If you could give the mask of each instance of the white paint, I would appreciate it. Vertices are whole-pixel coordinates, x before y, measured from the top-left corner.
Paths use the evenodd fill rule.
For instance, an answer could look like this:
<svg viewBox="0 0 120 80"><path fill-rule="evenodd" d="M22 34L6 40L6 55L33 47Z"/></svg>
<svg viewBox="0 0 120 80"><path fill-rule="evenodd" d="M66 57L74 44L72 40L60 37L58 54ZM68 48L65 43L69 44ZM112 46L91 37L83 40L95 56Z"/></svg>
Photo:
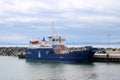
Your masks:
<svg viewBox="0 0 120 80"><path fill-rule="evenodd" d="M41 54L39 50L38 55L38 57L41 58Z"/></svg>

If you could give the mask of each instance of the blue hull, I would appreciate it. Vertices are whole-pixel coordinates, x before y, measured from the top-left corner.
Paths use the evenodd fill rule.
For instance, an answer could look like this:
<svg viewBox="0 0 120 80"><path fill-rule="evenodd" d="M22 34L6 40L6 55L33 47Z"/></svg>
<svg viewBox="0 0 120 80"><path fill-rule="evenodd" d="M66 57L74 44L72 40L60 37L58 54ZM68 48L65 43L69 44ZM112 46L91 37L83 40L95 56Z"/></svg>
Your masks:
<svg viewBox="0 0 120 80"><path fill-rule="evenodd" d="M93 58L93 56L95 52L91 50L85 50L79 51L75 51L64 54L56 54L52 48L43 48L45 49L41 48L36 48L38 49L27 49L26 52L25 58L28 60L35 60L46 61L61 62L91 62ZM48 53L49 51L49 55Z"/></svg>

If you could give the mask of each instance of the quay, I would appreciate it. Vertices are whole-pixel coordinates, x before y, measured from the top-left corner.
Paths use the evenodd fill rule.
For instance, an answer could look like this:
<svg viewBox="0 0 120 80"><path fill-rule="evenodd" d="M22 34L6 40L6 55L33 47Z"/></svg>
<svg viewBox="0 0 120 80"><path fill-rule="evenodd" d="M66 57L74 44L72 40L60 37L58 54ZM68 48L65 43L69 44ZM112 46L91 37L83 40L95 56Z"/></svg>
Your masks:
<svg viewBox="0 0 120 80"><path fill-rule="evenodd" d="M95 53L93 58L93 62L120 62L120 48L98 48L99 50ZM25 53L26 47L0 47L0 56L16 56L20 58L24 58L25 56L24 57ZM69 49L68 47L69 51L77 50L81 50L85 47L69 47Z"/></svg>
<svg viewBox="0 0 120 80"><path fill-rule="evenodd" d="M99 48L99 51L95 53L94 58L93 56L93 61L96 62L120 62L120 48Z"/></svg>
<svg viewBox="0 0 120 80"><path fill-rule="evenodd" d="M95 54L93 58L93 61L96 62L120 62L120 54Z"/></svg>

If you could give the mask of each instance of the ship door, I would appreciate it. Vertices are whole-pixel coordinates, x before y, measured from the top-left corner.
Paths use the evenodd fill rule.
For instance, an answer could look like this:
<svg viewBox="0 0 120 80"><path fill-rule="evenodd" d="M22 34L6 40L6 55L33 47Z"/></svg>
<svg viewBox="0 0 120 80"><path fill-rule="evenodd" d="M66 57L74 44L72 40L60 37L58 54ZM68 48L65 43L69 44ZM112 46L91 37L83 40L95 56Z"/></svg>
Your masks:
<svg viewBox="0 0 120 80"><path fill-rule="evenodd" d="M41 58L41 54L39 50L38 53L38 57Z"/></svg>

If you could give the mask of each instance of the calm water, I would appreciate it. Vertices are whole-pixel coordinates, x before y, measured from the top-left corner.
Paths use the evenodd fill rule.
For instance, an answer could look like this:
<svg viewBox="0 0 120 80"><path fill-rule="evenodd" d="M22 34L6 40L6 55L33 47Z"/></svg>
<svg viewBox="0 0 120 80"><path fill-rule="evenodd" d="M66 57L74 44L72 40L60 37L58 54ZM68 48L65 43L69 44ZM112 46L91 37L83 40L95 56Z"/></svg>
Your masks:
<svg viewBox="0 0 120 80"><path fill-rule="evenodd" d="M64 63L57 63L45 62L31 61L27 61L23 59L19 59L16 57L8 57L0 56L0 80L120 80L120 64L110 63L96 63L96 62L89 64L82 64Z"/></svg>

